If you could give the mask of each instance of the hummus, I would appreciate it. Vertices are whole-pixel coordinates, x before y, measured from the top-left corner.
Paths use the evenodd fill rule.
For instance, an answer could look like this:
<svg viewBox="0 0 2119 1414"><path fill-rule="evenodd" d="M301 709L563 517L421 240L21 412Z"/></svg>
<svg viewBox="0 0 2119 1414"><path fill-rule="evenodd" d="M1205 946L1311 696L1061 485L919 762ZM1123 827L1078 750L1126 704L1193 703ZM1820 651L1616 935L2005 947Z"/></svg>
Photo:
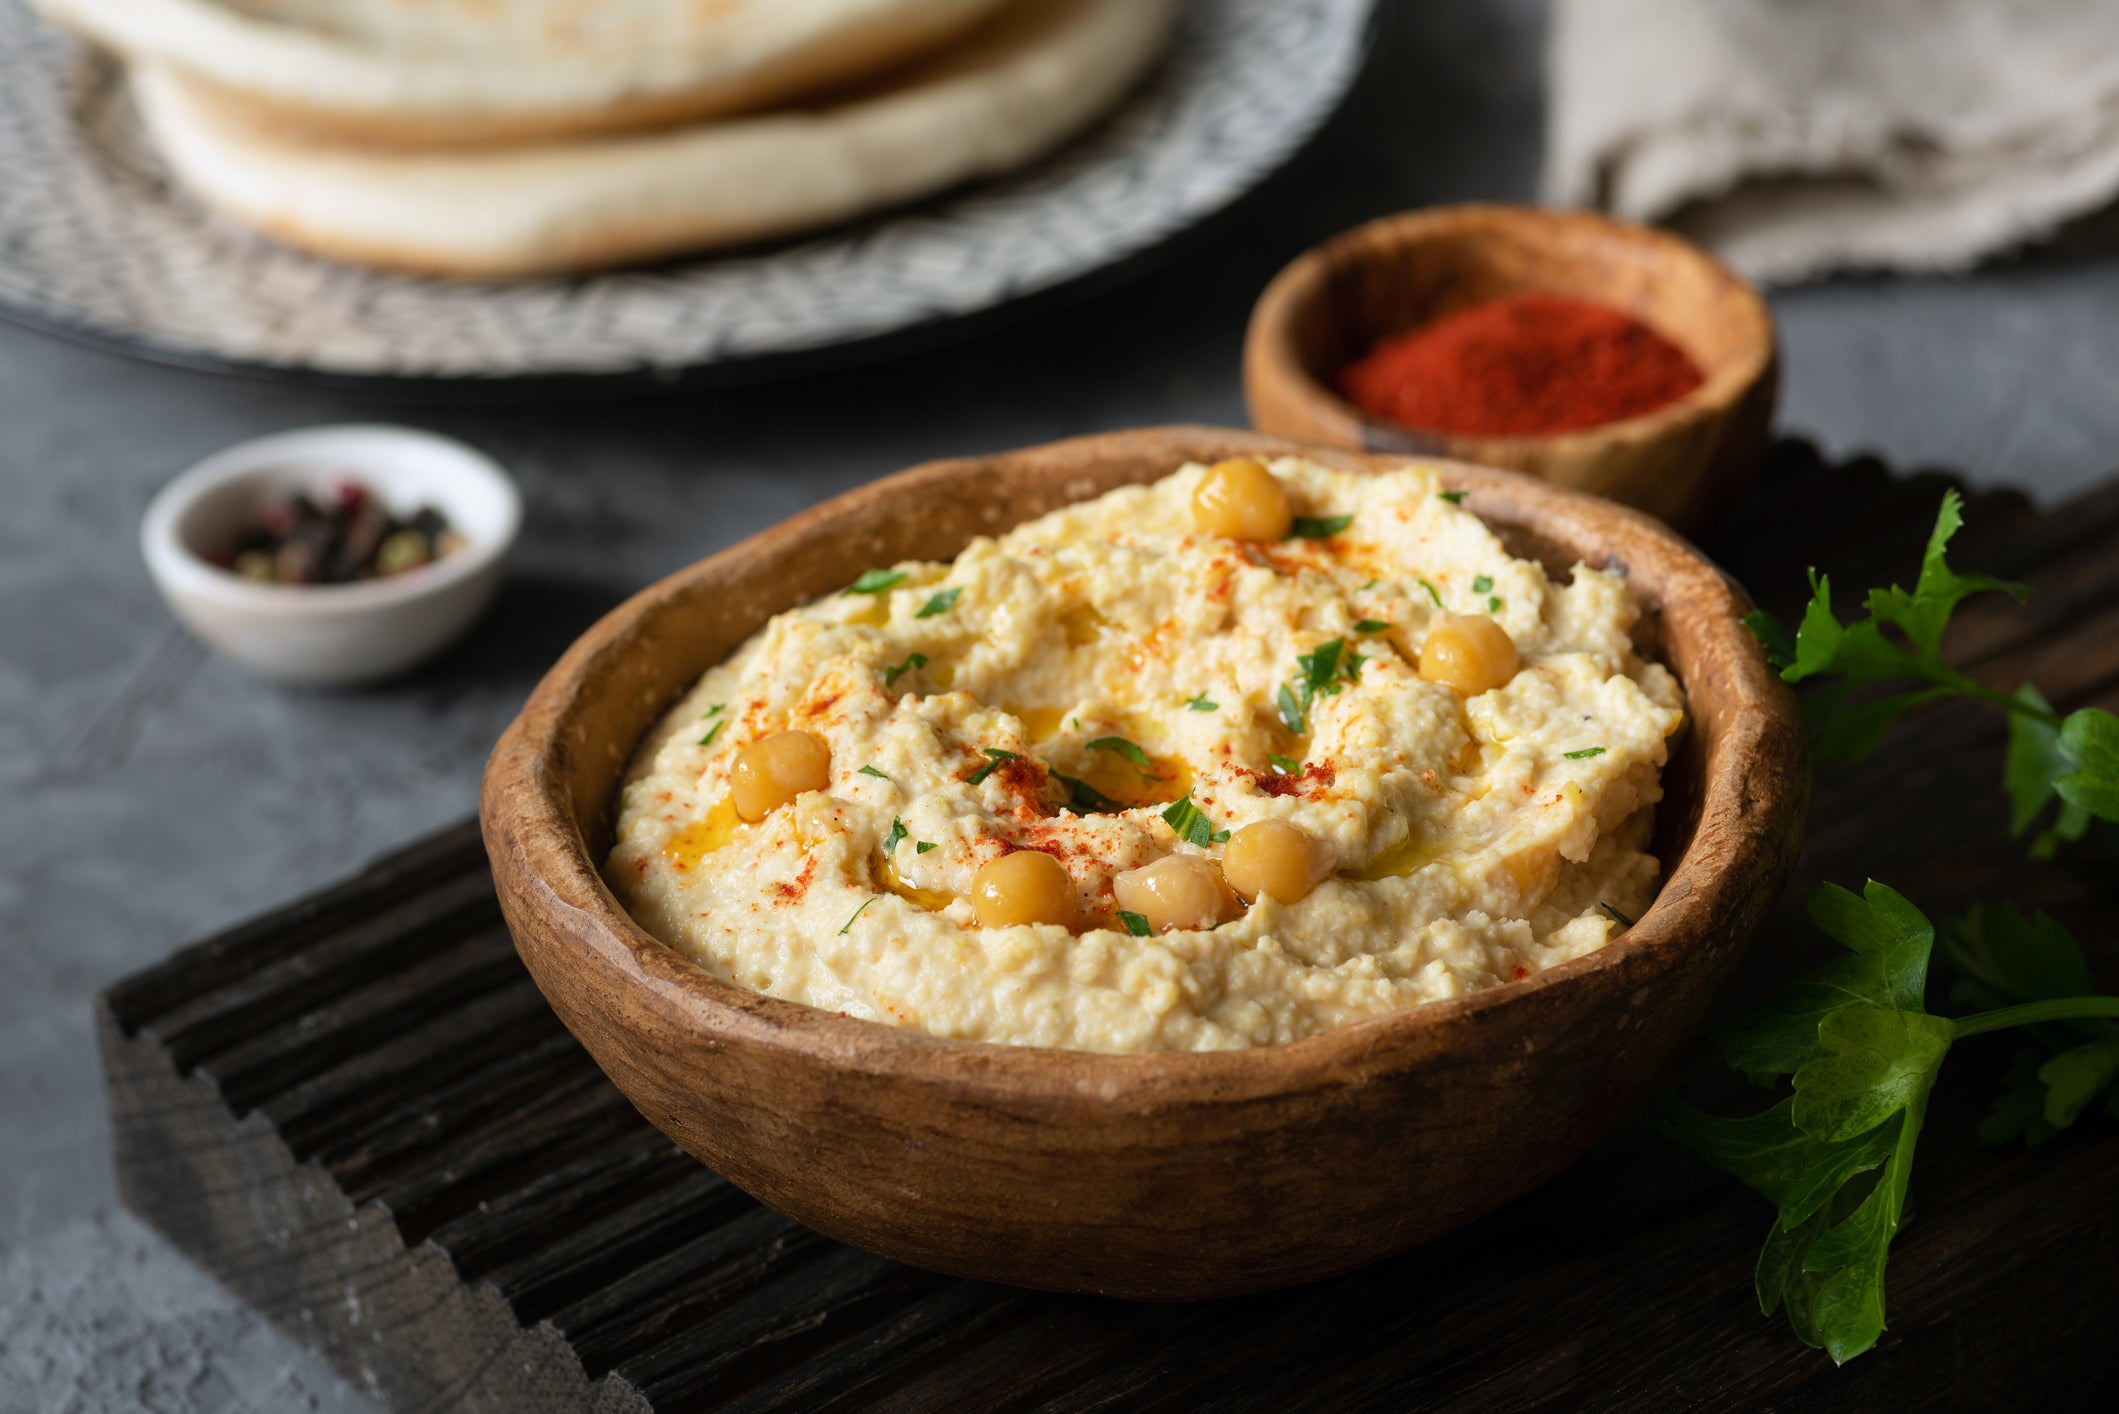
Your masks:
<svg viewBox="0 0 2119 1414"><path fill-rule="evenodd" d="M953 562L876 567L847 589L778 615L674 707L643 743L626 782L607 877L644 928L712 972L762 993L941 1036L1112 1052L1229 1048L1274 1043L1520 978L1597 949L1653 901L1659 866L1645 850L1668 741L1684 721L1678 682L1633 649L1637 605L1620 574L1578 564L1564 584L1514 556L1421 465L1366 477L1286 458L1267 467L1297 518L1287 539L1244 541L1196 529L1203 466L1069 507L970 546ZM1229 832L1268 819L1298 826L1314 845L1317 883L1291 904L1262 891L1216 926L1153 932L1118 902L1113 878L1177 853L1223 864ZM982 866L1027 849L1057 860L1075 896L1073 922L982 926L973 888ZM794 728L829 745L828 781L747 822L730 796L736 759L749 743ZM1498 624L1519 654L1501 685L1471 693L1421 675L1423 647L1440 624Z"/></svg>

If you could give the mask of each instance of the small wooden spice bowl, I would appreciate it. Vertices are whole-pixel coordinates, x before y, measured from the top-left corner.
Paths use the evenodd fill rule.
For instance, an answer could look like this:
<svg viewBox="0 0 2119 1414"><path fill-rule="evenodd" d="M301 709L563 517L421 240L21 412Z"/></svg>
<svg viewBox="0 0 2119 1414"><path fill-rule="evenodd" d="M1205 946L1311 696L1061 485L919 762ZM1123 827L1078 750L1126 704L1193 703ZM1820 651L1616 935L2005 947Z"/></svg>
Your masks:
<svg viewBox="0 0 2119 1414"><path fill-rule="evenodd" d="M1260 431L1343 448L1440 456L1517 470L1633 505L1688 531L1700 529L1750 481L1762 455L1779 385L1776 340L1770 312L1758 292L1699 248L1670 234L1585 213L1498 205L1465 205L1397 215L1369 222L1301 255L1277 275L1255 305L1245 340L1243 378L1251 421ZM1337 393L1334 376L1379 339L1495 298L1533 291L1575 296L1612 306L1646 323L1685 350L1706 376L1694 392L1641 416L1577 431L1518 437L1469 436L1423 431L1372 418Z"/></svg>
<svg viewBox="0 0 2119 1414"><path fill-rule="evenodd" d="M637 1108L684 1148L766 1203L833 1238L925 1268L1034 1287L1173 1301L1261 1290L1341 1273L1439 1235L1546 1181L1622 1120L1704 1024L1709 1006L1794 864L1808 783L1798 709L1740 620L1749 606L1740 589L1658 521L1608 502L1503 471L1449 465L1443 477L1511 546L1563 572L1579 562L1623 567L1644 604L1644 646L1677 672L1689 693L1690 724L1667 771L1656 844L1666 880L1654 907L1607 947L1529 978L1286 1044L1219 1053L1096 1054L948 1040L759 995L696 966L634 924L602 880L619 780L637 742L672 702L776 612L843 586L860 566L952 557L970 540L1120 486L1155 480L1186 462L1310 450L1248 432L1180 426L1087 437L1022 451L927 464L834 499L646 589L590 629L545 678L497 746L486 771L481 818L504 912L521 956L555 1010ZM1385 471L1404 459L1324 449L1310 454L1349 471Z"/></svg>

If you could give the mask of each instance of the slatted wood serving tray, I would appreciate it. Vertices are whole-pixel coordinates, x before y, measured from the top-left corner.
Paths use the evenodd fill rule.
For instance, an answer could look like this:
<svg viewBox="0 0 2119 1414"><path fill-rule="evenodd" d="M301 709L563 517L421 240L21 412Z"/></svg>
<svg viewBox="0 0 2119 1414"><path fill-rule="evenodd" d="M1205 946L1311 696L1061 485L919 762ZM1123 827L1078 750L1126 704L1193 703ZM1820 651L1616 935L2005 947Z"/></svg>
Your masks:
<svg viewBox="0 0 2119 1414"><path fill-rule="evenodd" d="M2011 1043L1969 1042L1941 1088L1913 1183L1917 1217L1892 1254L1889 1333L1876 1351L1840 1370L1756 1312L1749 1277L1769 1210L1637 1121L1543 1189L1444 1240L1350 1276L1298 1290L1194 1306L1152 1307L1007 1290L913 1271L827 1241L755 1203L672 1146L633 1111L553 1017L514 958L471 825L414 845L342 886L190 948L105 993L100 1022L125 1201L239 1293L395 1408L410 1410L1317 1408L2112 1407L2119 1331L2119 1129L2092 1119L2037 1152L1979 1150L1970 1133ZM1811 841L1798 877L1728 1002L1744 1006L1826 951L1801 920L1799 891L1820 880L1887 879L1938 915L1990 897L2044 906L2075 928L2109 975L2119 956L2119 860L2093 846L2053 865L2029 865L2005 837L1996 715L1946 704L1923 713L1863 765L1817 782ZM1949 646L1957 660L2004 687L2032 677L2061 705L2119 704L2119 483L2046 515L2011 495L1975 497L1957 563L2030 581L2033 604L1968 611ZM1791 613L1813 562L1850 588L1911 577L1944 477L1892 477L1873 461L1827 467L1804 445L1787 442L1715 551L1771 608ZM1704 1045L1690 1069L1715 1070Z"/></svg>

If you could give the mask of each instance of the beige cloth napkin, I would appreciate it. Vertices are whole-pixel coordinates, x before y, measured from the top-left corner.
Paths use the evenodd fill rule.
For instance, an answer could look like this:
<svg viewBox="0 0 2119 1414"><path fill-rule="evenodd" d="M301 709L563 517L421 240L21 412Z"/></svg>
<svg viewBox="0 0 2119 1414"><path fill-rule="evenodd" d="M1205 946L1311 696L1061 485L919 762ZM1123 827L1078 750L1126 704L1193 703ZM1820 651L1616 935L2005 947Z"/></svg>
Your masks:
<svg viewBox="0 0 2119 1414"><path fill-rule="evenodd" d="M2119 196L2119 0L1553 0L1546 199L1602 207L1628 219L1668 221L1756 279L1785 282L1850 268L1954 269L2043 234Z"/></svg>

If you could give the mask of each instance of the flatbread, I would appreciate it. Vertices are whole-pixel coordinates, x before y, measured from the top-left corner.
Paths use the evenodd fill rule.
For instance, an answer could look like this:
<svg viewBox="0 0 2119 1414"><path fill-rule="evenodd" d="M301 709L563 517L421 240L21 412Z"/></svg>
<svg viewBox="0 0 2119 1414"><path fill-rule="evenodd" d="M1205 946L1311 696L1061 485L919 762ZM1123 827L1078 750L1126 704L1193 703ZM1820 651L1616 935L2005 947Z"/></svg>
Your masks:
<svg viewBox="0 0 2119 1414"><path fill-rule="evenodd" d="M634 128L747 111L868 75L928 52L994 14L1007 0L33 0L45 13L138 62L169 65L280 130L399 145L445 145Z"/></svg>
<svg viewBox="0 0 2119 1414"><path fill-rule="evenodd" d="M833 223L1017 166L1074 133L1115 101L1144 72L1167 36L1180 0L1021 0L992 23L858 99L811 111L787 111L658 132L517 147L443 151L390 151L305 141L236 119L171 68L149 65L135 71L135 91L148 131L180 179L212 206L283 241L337 259L433 274L494 279L576 271L766 238Z"/></svg>

